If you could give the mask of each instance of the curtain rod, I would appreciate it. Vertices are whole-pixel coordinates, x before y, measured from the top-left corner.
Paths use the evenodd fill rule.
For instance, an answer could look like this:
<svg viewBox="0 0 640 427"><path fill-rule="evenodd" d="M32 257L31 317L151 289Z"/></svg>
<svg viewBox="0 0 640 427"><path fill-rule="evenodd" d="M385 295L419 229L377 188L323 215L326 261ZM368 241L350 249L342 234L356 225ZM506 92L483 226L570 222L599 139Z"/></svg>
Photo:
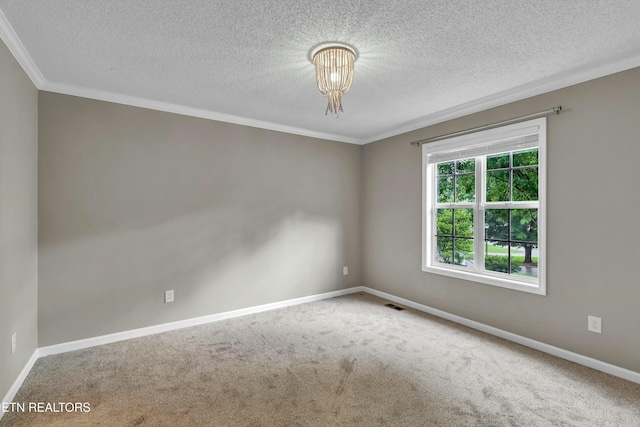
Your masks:
<svg viewBox="0 0 640 427"><path fill-rule="evenodd" d="M450 133L417 141L411 142L411 145L420 146L423 144L453 137L464 135L482 130L486 130L505 125L529 119L532 119L547 116L553 114L560 114L562 107L558 106L550 109L502 121L476 127L460 131Z"/></svg>

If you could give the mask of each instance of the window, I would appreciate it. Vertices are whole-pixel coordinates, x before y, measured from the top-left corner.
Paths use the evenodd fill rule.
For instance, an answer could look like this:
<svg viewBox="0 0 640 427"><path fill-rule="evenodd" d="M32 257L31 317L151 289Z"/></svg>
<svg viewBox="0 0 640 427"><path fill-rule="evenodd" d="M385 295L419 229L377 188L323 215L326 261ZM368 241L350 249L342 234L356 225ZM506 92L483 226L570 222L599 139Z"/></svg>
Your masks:
<svg viewBox="0 0 640 427"><path fill-rule="evenodd" d="M422 145L423 159L423 271L440 274L542 295L546 295L545 280L545 195L546 151L546 117Z"/></svg>

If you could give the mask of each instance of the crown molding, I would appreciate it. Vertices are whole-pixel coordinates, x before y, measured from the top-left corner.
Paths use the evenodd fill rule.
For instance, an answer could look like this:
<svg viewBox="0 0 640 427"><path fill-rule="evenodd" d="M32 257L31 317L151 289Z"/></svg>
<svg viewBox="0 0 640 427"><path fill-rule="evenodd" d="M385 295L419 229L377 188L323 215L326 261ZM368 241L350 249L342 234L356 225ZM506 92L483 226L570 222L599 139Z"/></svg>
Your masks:
<svg viewBox="0 0 640 427"><path fill-rule="evenodd" d="M377 134L364 139L363 145L447 121L511 103L599 78L640 66L640 54L617 62L578 70L573 72L565 72L555 76L541 80L469 102L415 120L389 131Z"/></svg>
<svg viewBox="0 0 640 427"><path fill-rule="evenodd" d="M521 86L463 104L420 118L388 131L372 135L366 138L355 138L342 135L322 132L216 112L126 95L60 83L44 81L38 88L42 90L150 109L195 117L219 121L309 137L359 145L363 145L451 120L574 85L640 66L640 54L614 63L583 69L576 72L566 72L559 75Z"/></svg>
<svg viewBox="0 0 640 427"><path fill-rule="evenodd" d="M39 89L46 91L115 103L188 116L224 122L303 136L354 144L361 144L360 140L336 134L318 132L307 129L290 126L206 110L144 98L66 84L46 81Z"/></svg>
<svg viewBox="0 0 640 427"><path fill-rule="evenodd" d="M0 11L0 37L4 42L7 47L37 88L41 89L46 80L36 65L20 40L1 9Z"/></svg>

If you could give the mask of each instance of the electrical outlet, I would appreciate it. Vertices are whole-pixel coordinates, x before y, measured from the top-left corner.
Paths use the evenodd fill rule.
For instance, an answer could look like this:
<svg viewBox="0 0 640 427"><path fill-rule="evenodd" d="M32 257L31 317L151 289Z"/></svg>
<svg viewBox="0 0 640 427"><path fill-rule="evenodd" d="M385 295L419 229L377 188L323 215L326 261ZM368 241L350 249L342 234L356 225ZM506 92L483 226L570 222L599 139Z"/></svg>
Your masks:
<svg viewBox="0 0 640 427"><path fill-rule="evenodd" d="M348 275L348 266L344 266L343 269L343 275L346 275L344 276Z"/></svg>
<svg viewBox="0 0 640 427"><path fill-rule="evenodd" d="M602 333L602 319L598 317L588 315L588 331L589 331L597 333Z"/></svg>
<svg viewBox="0 0 640 427"><path fill-rule="evenodd" d="M11 354L15 353L15 352L17 348L17 332L14 332L11 337Z"/></svg>
<svg viewBox="0 0 640 427"><path fill-rule="evenodd" d="M166 290L164 293L164 301L165 303L169 303L174 302L174 290Z"/></svg>

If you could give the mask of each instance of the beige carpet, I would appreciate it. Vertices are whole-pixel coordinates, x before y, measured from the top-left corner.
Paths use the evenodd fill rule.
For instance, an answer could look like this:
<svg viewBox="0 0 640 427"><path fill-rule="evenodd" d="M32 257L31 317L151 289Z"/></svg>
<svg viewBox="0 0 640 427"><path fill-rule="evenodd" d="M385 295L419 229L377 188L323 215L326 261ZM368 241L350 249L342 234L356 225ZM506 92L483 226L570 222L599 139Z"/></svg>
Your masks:
<svg viewBox="0 0 640 427"><path fill-rule="evenodd" d="M0 426L333 426L368 426L385 425L414 426L640 426L640 386L410 309L399 311L385 306L386 301L364 294L357 294L243 317L191 328L38 359L13 402L89 402L91 412L55 413L6 413Z"/></svg>

